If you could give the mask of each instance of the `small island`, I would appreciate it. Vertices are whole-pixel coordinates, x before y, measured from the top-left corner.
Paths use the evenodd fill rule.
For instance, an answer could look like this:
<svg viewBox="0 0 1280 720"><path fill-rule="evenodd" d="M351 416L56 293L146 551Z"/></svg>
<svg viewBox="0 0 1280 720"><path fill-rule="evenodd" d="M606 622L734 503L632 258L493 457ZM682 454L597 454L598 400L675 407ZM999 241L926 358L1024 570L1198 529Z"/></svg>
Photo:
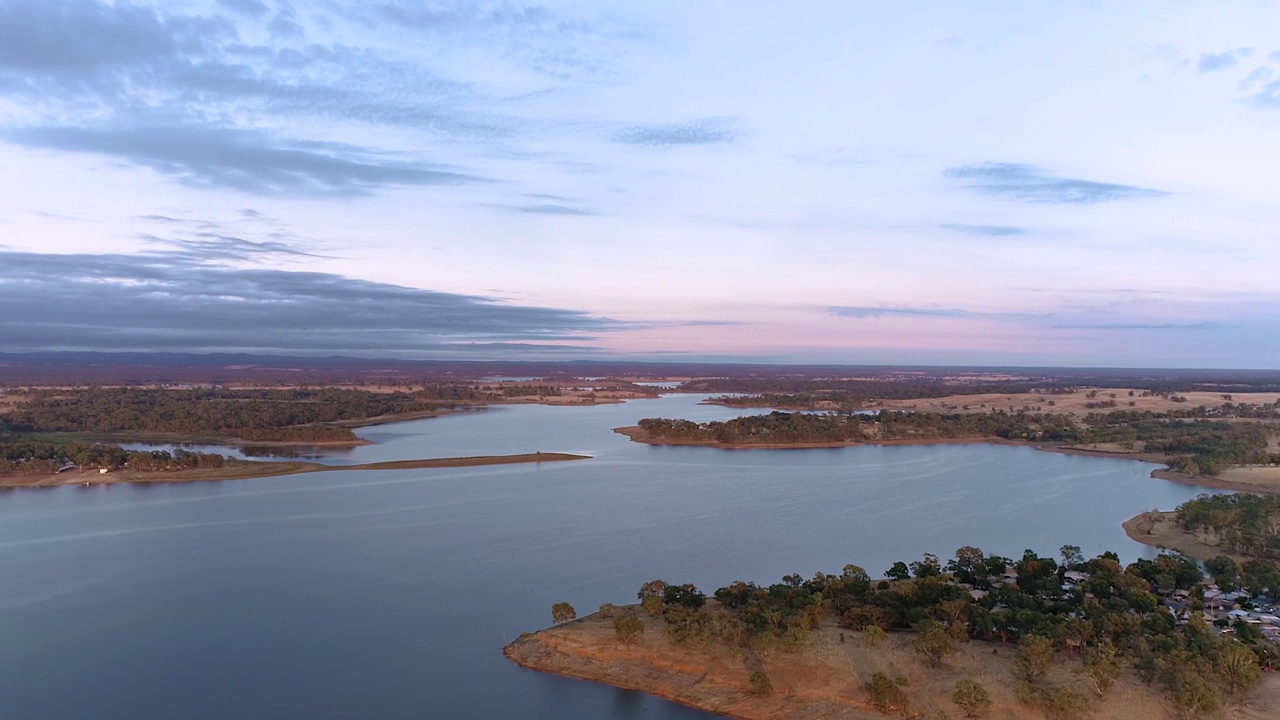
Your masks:
<svg viewBox="0 0 1280 720"><path fill-rule="evenodd" d="M650 581L639 588L637 606L605 605L580 620L569 602L552 607L553 628L521 636L502 652L523 667L646 692L703 710L745 720L858 719L895 715L920 718L1198 718L1203 717L1274 718L1280 710L1280 677L1271 672L1280 660L1280 607L1280 567L1269 561L1207 577L1192 559L1172 553L1122 566L1112 552L1086 560L1075 546L1065 546L1057 559L1026 551L1020 559L987 556L975 547L961 548L945 563L930 554L913 563L897 562L878 581L853 564L836 574L790 575L769 586L737 581L706 596L692 585ZM1241 601L1269 619L1261 622L1237 607Z"/></svg>

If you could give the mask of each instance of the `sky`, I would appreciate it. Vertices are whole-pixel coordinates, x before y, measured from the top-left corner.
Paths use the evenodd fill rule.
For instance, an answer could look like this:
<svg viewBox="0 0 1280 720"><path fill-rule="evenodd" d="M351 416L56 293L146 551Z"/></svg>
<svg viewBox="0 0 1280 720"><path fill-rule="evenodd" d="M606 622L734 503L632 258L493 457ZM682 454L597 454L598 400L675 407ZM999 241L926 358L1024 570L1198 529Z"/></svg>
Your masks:
<svg viewBox="0 0 1280 720"><path fill-rule="evenodd" d="M681 2L432 2L428 0L204 0L200 1L0 0L0 352L75 350L268 353L450 359L619 359L847 363L1278 368L1280 351L1280 3L1264 2Z"/></svg>

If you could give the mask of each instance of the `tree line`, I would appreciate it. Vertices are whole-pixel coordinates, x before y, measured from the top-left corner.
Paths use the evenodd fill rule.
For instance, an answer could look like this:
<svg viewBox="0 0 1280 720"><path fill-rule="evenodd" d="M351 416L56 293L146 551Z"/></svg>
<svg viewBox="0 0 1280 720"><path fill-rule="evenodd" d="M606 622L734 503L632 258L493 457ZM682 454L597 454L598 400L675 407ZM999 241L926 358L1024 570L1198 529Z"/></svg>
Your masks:
<svg viewBox="0 0 1280 720"><path fill-rule="evenodd" d="M15 475L50 475L58 472L69 464L81 468L117 468L127 466L131 469L146 472L198 468L219 468L237 461L219 454L193 452L180 449L173 451L130 451L113 444L76 442L62 443L35 441L16 441L11 438L0 437L0 476Z"/></svg>
<svg viewBox="0 0 1280 720"><path fill-rule="evenodd" d="M1135 450L1140 441L1146 452L1164 454L1170 467L1198 474L1217 474L1234 465L1280 463L1280 454L1270 453L1267 443L1276 430L1262 423L1204 419L1188 420L1147 412L1118 411L1090 414L1080 420L1069 414L994 411L983 413L946 413L884 410L872 414L777 412L702 423L679 419L651 418L641 419L637 425L652 438L694 443L759 444L859 443L892 440L927 440L978 437L1050 442L1073 445L1116 442Z"/></svg>
<svg viewBox="0 0 1280 720"><path fill-rule="evenodd" d="M335 388L274 390L270 389L235 390L225 389L167 389L122 387L40 391L0 418L6 428L18 432L147 432L234 437L257 441L290 441L313 442L354 440L351 430L330 424L387 415L435 410L439 405L419 400L405 393L383 393Z"/></svg>
<svg viewBox="0 0 1280 720"><path fill-rule="evenodd" d="M1176 522L1186 531L1210 533L1219 539L1223 545L1231 550L1256 556L1280 558L1280 496L1241 494L1205 494L1182 504L1175 511ZM1233 584L1241 587L1243 581Z"/></svg>

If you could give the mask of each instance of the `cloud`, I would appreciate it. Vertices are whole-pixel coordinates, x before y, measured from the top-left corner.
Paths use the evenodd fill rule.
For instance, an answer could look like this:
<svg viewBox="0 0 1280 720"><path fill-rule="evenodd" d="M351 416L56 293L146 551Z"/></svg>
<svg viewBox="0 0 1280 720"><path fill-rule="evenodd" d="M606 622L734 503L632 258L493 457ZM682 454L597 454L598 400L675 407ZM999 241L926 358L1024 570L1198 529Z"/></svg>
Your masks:
<svg viewBox="0 0 1280 720"><path fill-rule="evenodd" d="M739 138L739 133L727 118L705 118L685 123L637 125L630 125L616 131L611 138L615 143L650 147L660 147L706 145L731 142Z"/></svg>
<svg viewBox="0 0 1280 720"><path fill-rule="evenodd" d="M40 0L13 0L0 5L0 75L29 72L53 75L75 73L100 74L156 58L170 58L194 51L208 43L227 38L234 30L228 22L194 16L161 17L155 10L123 2L115 5L89 0L65 0L59 3Z"/></svg>
<svg viewBox="0 0 1280 720"><path fill-rule="evenodd" d="M218 4L234 12L255 18L259 18L267 14L270 8L261 0L218 0Z"/></svg>
<svg viewBox="0 0 1280 720"><path fill-rule="evenodd" d="M83 124L87 118L110 118L136 125L176 118L226 126L226 117L249 114L269 121L309 117L418 128L449 136L488 138L507 134L519 120L470 108L485 99L469 84L444 79L415 63L380 50L337 44L274 40L269 46L250 43L241 38L240 25L226 18L189 16L170 10L167 15L123 3L113 6L88 0L65 3L19 2L0 7L0 94L8 94L66 124ZM286 16L277 15L268 28L277 35Z"/></svg>
<svg viewBox="0 0 1280 720"><path fill-rule="evenodd" d="M1280 108L1280 79L1266 83L1260 91L1253 96L1253 102L1256 107L1264 109L1275 109Z"/></svg>
<svg viewBox="0 0 1280 720"><path fill-rule="evenodd" d="M152 255L158 254L168 261L201 264L288 262L333 257L323 253L324 246L315 240L297 235L288 223L247 207L227 217L215 218L193 218L154 214L134 217L134 220L156 227L147 231L137 233L136 237L156 247Z"/></svg>
<svg viewBox="0 0 1280 720"><path fill-rule="evenodd" d="M1209 321L1201 322L1138 322L1104 323L1058 324L1050 326L1057 329L1089 329L1112 330L1212 330L1224 327L1223 323Z"/></svg>
<svg viewBox="0 0 1280 720"><path fill-rule="evenodd" d="M489 206L516 212L531 214L581 216L593 216L598 213L585 209L562 204L548 203L516 205L493 204Z"/></svg>
<svg viewBox="0 0 1280 720"><path fill-rule="evenodd" d="M0 251L0 303L7 311L0 318L0 351L68 350L239 351L331 354L345 353L410 356L551 347L581 351L596 334L622 328L622 323L571 310L513 305L484 297L417 289L350 278L328 273L218 267L177 254L158 253L141 255L87 254L58 255Z"/></svg>
<svg viewBox="0 0 1280 720"><path fill-rule="evenodd" d="M1205 53L1200 56L1196 66L1199 73L1209 73L1229 69L1238 65L1240 58L1248 57L1251 53L1250 48L1241 48L1234 50L1230 50L1219 53Z"/></svg>
<svg viewBox="0 0 1280 720"><path fill-rule="evenodd" d="M225 188L260 194L306 195L363 195L384 187L451 185L480 182L484 179L445 166L405 159L342 143L281 140L261 131L195 127L147 127L95 128L47 126L11 130L5 136L12 142L33 147L103 155L137 167L146 167L195 187Z"/></svg>
<svg viewBox="0 0 1280 720"><path fill-rule="evenodd" d="M538 62L552 63L557 51L565 73L571 64L606 60L580 48L626 45L625 28L518 3L486 3L332 2L306 6L305 17L278 2L275 10L261 0L220 0L211 14L175 4L148 6L98 0L12 0L0 3L0 99L19 109L0 128L9 141L61 150L96 152L162 172L188 185L273 194L363 194L385 187L437 185L476 180L468 172L390 156L384 150L332 142L335 138L364 137L395 138L404 147L440 147L456 153L475 150L455 141L486 146L528 132L549 132L552 126L513 115L509 98L493 97L469 82L449 79L413 50L422 42L418 31L411 46L343 44L328 37L360 38L359 23L376 29L382 38L394 27L410 30L438 13L431 44L454 43L482 56L515 45ZM370 128L396 128L396 133L370 132ZM595 38L577 46L573 38Z"/></svg>
<svg viewBox="0 0 1280 720"><path fill-rule="evenodd" d="M74 222L84 222L89 220L86 216L78 214L69 214L69 213L30 209L27 212L44 219Z"/></svg>
<svg viewBox="0 0 1280 720"><path fill-rule="evenodd" d="M1238 85L1239 90L1247 90L1256 83L1266 83L1273 77L1274 73L1272 69L1266 66L1259 66L1252 70Z"/></svg>
<svg viewBox="0 0 1280 720"><path fill-rule="evenodd" d="M941 224L940 228L963 234L994 237L1009 237L1026 235L1028 231L1024 228L1011 226L952 224Z"/></svg>
<svg viewBox="0 0 1280 720"><path fill-rule="evenodd" d="M841 317L856 319L876 319L892 316L927 317L944 317L948 318L969 317L974 313L958 309L919 307L865 306L834 306L827 308L828 313Z"/></svg>
<svg viewBox="0 0 1280 720"><path fill-rule="evenodd" d="M1094 204L1105 202L1166 196L1167 192L1148 188L1048 175L1040 168L1031 165L1007 163L983 163L949 168L944 173L945 177L965 182L966 187L987 194L1015 200L1042 203Z"/></svg>
<svg viewBox="0 0 1280 720"><path fill-rule="evenodd" d="M868 164L873 161L867 157L867 153L846 148L834 148L825 150L819 150L794 154L790 157L795 161L805 164L838 166L847 165L859 165Z"/></svg>
<svg viewBox="0 0 1280 720"><path fill-rule="evenodd" d="M332 4L335 14L351 22L372 28L402 30L418 40L426 35L442 38L462 39L468 46L483 42L499 47L505 57L530 70L559 78L608 75L613 62L632 45L651 41L649 33L632 24L624 24L604 14L590 15L572 14L541 5L482 0L424 3L419 0L363 0L356 2Z"/></svg>

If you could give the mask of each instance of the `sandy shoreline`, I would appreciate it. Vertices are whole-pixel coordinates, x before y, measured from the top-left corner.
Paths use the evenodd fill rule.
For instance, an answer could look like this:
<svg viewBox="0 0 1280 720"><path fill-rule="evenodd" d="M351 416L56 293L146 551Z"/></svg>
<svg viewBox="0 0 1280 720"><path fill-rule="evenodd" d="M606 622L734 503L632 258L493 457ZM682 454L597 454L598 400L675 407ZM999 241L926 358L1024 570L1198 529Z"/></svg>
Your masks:
<svg viewBox="0 0 1280 720"><path fill-rule="evenodd" d="M216 469L187 469L174 471L144 472L116 471L104 474L93 471L60 473L55 475L35 477L13 475L0 477L0 488L18 488L51 487L67 485L103 485L132 483L218 481L248 479L306 473L353 470L390 470L450 468L568 461L590 459L590 456L561 453L526 453L510 455L449 457L381 462L342 466L300 461L265 462L242 461Z"/></svg>

